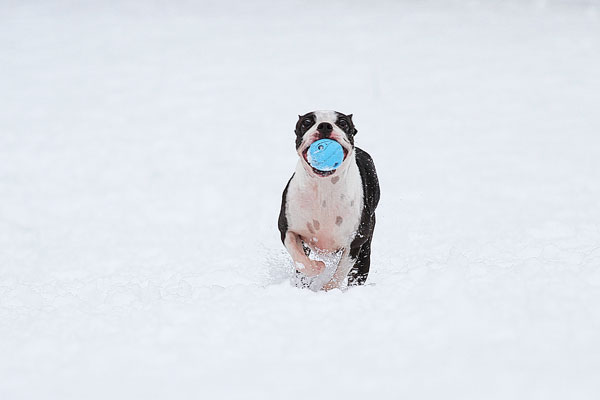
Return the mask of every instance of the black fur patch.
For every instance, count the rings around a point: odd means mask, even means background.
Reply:
[[[358,132],[352,120],[352,114],[347,115],[337,112],[336,111],[337,118],[335,124],[346,133],[346,135],[351,144],[354,146],[354,137]]]
[[[286,214],[287,194],[288,189],[289,185],[295,174],[294,173],[289,180],[283,192],[282,196],[282,200],[278,222],[278,228],[280,232],[282,242],[285,243],[285,237],[287,232],[288,226],[287,218]]]
[[[296,139],[296,150],[301,146],[303,136],[316,122],[316,118],[313,111],[304,115],[300,115],[295,129]]]
[[[355,237],[350,246],[350,257],[357,260],[349,275],[349,285],[363,284],[366,280],[369,272],[370,262],[371,242],[376,222],[375,211],[380,199],[380,190],[374,162],[368,153],[359,148],[355,148],[356,154],[356,160],[361,177],[364,197],[364,203],[359,226]]]

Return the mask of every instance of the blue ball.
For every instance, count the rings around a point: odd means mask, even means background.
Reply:
[[[342,164],[344,157],[344,152],[342,146],[337,141],[329,139],[320,139],[311,144],[307,156],[308,161],[311,166],[317,170],[325,172],[335,170]]]

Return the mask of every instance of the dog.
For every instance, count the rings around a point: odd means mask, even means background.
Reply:
[[[351,114],[347,115],[334,111],[315,111],[299,116],[295,129],[295,146],[299,158],[295,171],[283,191],[278,226],[283,244],[293,260],[299,285],[316,291],[364,284],[369,276],[371,245],[376,220],[375,211],[380,199],[380,189],[374,162],[369,154],[354,145],[354,139],[357,132]],[[344,154],[342,164],[333,171],[321,171],[310,166],[308,154],[310,145],[320,139],[336,140],[342,147]]]

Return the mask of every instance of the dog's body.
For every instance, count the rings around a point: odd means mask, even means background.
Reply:
[[[335,288],[344,285],[347,276],[349,285],[363,284],[367,280],[370,264],[371,242],[375,224],[375,212],[380,196],[378,180],[374,164],[370,156],[362,150],[354,146],[354,136],[357,132],[352,121],[352,115],[346,115],[332,111],[316,111],[300,117],[296,127],[296,148],[300,157],[296,168],[283,193],[279,224],[282,242],[292,257],[298,273],[305,284],[314,290]],[[336,140],[344,149],[344,160],[336,170],[324,172],[315,169],[308,163],[307,152],[311,143],[324,138]],[[339,262],[331,269],[325,269],[325,263],[314,259],[317,254],[339,254]]]

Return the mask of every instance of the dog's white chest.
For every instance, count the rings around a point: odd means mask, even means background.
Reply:
[[[363,204],[363,194],[361,177],[356,163],[354,159],[343,173],[328,177],[308,177],[300,163],[288,189],[286,213],[289,229],[302,237],[305,243],[311,247],[326,251],[332,252],[342,248],[348,248],[354,237],[360,221]]]

